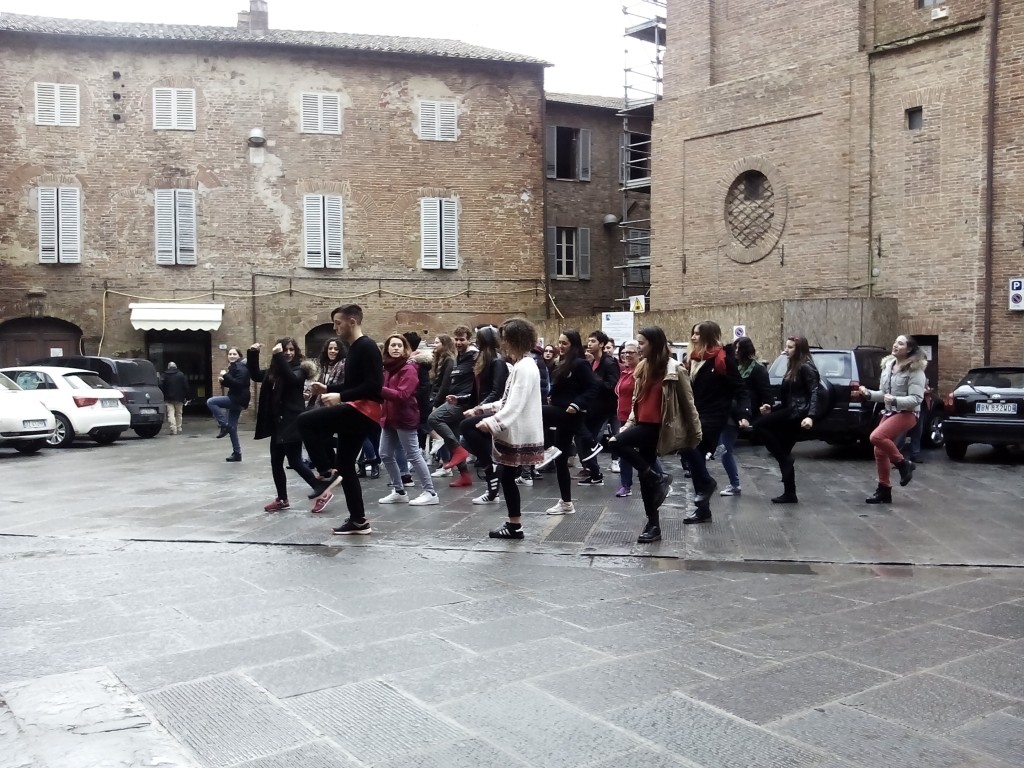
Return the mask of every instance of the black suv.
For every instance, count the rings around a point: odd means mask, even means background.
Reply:
[[[148,360],[111,358],[95,356],[65,356],[44,358],[29,365],[72,367],[95,372],[106,382],[124,394],[123,403],[131,415],[131,427],[141,438],[151,438],[158,434],[166,417],[166,407],[155,366]]]
[[[834,401],[828,415],[807,431],[805,440],[822,440],[830,444],[847,444],[866,440],[877,423],[878,417],[872,404],[864,399],[858,390],[861,385],[876,391],[879,387],[882,360],[890,351],[881,347],[859,346],[851,349],[810,349],[820,377],[830,383]],[[780,355],[769,368],[769,377],[776,406],[780,401],[781,385],[788,361],[785,355]]]

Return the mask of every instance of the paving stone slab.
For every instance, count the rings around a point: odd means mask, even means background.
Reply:
[[[954,740],[965,746],[1000,759],[1010,766],[1024,765],[1024,721],[1004,713],[995,713],[975,722],[966,725],[954,732]]]
[[[543,614],[529,614],[521,616],[513,616],[484,623],[439,630],[437,635],[459,646],[481,652],[549,637],[564,636],[572,633],[576,629],[572,625]]]
[[[208,767],[219,768],[266,756],[313,741],[316,735],[251,683],[236,675],[227,675],[182,684],[144,695],[142,699],[156,710],[164,725],[199,756]]]
[[[971,751],[841,705],[833,705],[820,710],[814,710],[776,726],[772,730],[866,768],[881,766],[899,766],[905,768],[990,768],[994,763]]]
[[[876,627],[881,630],[891,630],[896,631],[910,628],[934,621],[945,620],[959,613],[961,609],[956,607],[927,602],[919,597],[901,598],[879,603],[863,605],[834,614],[835,617]]]
[[[942,623],[1001,638],[1010,639],[1019,639],[1024,638],[1024,605],[1013,603],[1007,603],[945,619]]]
[[[1020,652],[1013,653],[1001,650],[995,650],[941,666],[933,671],[937,674],[1019,699],[1024,699],[1024,677],[1021,673],[1022,664]]]
[[[366,681],[301,695],[286,701],[287,706],[360,761],[374,763],[394,758],[437,745],[467,740],[471,735],[437,717],[381,681]]]
[[[235,768],[359,768],[359,764],[347,757],[335,747],[326,742],[320,741],[265,757],[238,764]]]
[[[812,615],[808,617],[737,633],[724,634],[715,641],[720,644],[747,653],[771,660],[782,661],[837,648],[877,637],[880,632],[877,628],[841,618],[835,615],[819,616]],[[787,615],[800,615],[798,611]]]
[[[626,599],[627,600],[608,600],[583,606],[574,606],[546,611],[547,615],[580,628],[593,629],[638,621],[657,621],[666,617],[667,613],[664,609],[638,601]]]
[[[480,600],[465,601],[457,604],[440,606],[438,610],[444,613],[468,623],[476,623],[514,616],[547,612],[552,609],[552,605],[524,594],[507,593],[501,596]]]
[[[996,638],[964,630],[932,624],[888,634],[879,638],[840,648],[830,652],[835,656],[899,674],[907,674],[937,666],[949,661],[982,652],[999,645],[1002,641]]]
[[[860,694],[843,699],[844,705],[890,720],[897,721],[913,729],[939,734],[952,730],[975,718],[988,715],[1013,703],[1011,699],[926,673],[904,678],[875,688]]]
[[[641,748],[621,755],[617,755],[588,766],[588,768],[681,768],[685,766],[689,768],[694,764],[687,762],[683,762],[675,756],[664,752],[659,752],[646,748]]]
[[[426,751],[422,751],[374,764],[374,768],[527,768],[528,764],[520,760],[508,751],[502,751],[495,746],[479,740],[468,740],[452,744],[443,745]]]
[[[640,705],[615,711],[608,717],[611,721],[672,754],[686,759],[688,763],[711,768],[796,768],[825,765],[826,756],[813,749],[799,745],[737,718],[710,708],[689,697],[675,694],[662,697]]]
[[[588,631],[567,633],[566,637],[574,642],[614,656],[627,656],[643,651],[657,650],[675,647],[699,639],[700,636],[695,628],[687,623],[667,617],[658,620],[611,626]]]

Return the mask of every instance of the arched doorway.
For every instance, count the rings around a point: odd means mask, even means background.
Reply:
[[[10,366],[27,364],[35,360],[47,357],[82,354],[81,341],[83,333],[78,326],[66,321],[53,317],[39,318],[22,317],[10,320],[0,325],[0,366]]]

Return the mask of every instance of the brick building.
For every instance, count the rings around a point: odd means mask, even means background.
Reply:
[[[649,255],[649,193],[637,192],[624,194],[631,168],[622,117],[623,99],[609,97],[548,93],[546,97],[546,217],[547,269],[554,308],[566,317],[624,310],[623,296],[644,292],[650,276],[626,265],[628,255]],[[641,167],[645,167],[648,180],[650,163],[634,163],[632,187],[637,190]],[[648,137],[651,121],[634,119],[634,129]],[[634,227],[621,226],[631,220],[643,220]]]
[[[993,0],[786,0],[669,0],[663,100],[656,106],[654,131],[653,302],[660,308],[739,304],[760,299],[897,298],[900,330],[916,335],[934,351],[941,383],[946,386],[972,364],[1024,361],[1024,312],[1008,311],[1008,280],[1024,274],[1024,191],[1015,181],[1024,161],[1024,64],[1018,54],[1024,44],[1024,3]],[[786,327],[786,333],[805,333],[814,343],[815,327]]]
[[[51,349],[151,358],[160,369],[171,359],[190,374],[200,394],[209,393],[212,367],[222,365],[222,346],[295,335],[315,355],[325,334],[329,308],[352,300],[366,307],[368,332],[376,337],[396,329],[436,333],[458,324],[500,320],[514,313],[543,318],[547,310],[544,266],[543,61],[454,41],[276,30],[269,28],[266,1],[253,0],[234,27],[151,25],[0,15],[0,309],[0,363],[47,355]]]

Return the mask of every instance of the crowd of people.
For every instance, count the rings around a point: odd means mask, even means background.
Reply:
[[[560,496],[547,515],[574,514],[573,488],[605,485],[599,455],[607,451],[618,474],[616,497],[630,497],[636,477],[646,518],[638,543],[661,540],[660,511],[673,483],[664,463],[676,455],[694,490],[694,505],[683,524],[702,524],[712,520],[711,503],[719,485],[708,469],[708,460],[720,459],[729,483],[718,496],[739,496],[743,490],[734,451],[739,431],[752,429],[779,465],[783,489],[773,504],[797,504],[793,445],[824,415],[826,395],[806,338],[795,336],[786,340],[787,367],[777,402],[770,388],[768,372],[749,337],[723,345],[719,324],[709,320],[693,325],[685,359],[675,360],[663,329],[651,325],[620,345],[598,329],[584,339],[576,329],[565,329],[552,345],[540,345],[534,325],[518,317],[473,330],[465,325],[435,337],[429,349],[415,332],[389,335],[380,345],[362,332],[363,309],[351,303],[331,312],[335,335],[325,343],[317,361],[305,358],[293,337],[278,339],[264,364],[260,342],[248,347],[243,362],[241,350],[231,347],[219,380],[228,393],[207,402],[219,425],[218,438],[231,436],[230,462],[242,460],[237,428],[239,415],[249,404],[250,380],[261,384],[256,408],[255,439],[269,438],[271,470],[276,496],[264,509],[276,513],[290,508],[286,465],[307,484],[314,514],[325,511],[340,487],[349,515],[334,535],[371,534],[359,478],[385,469],[391,490],[378,504],[439,505],[435,481],[449,476],[451,488],[473,487],[472,462],[486,486],[473,504],[506,506],[507,520],[488,534],[495,539],[523,539],[520,488],[531,485],[552,464]],[[866,503],[892,503],[891,468],[895,467],[904,486],[912,480],[913,465],[896,447],[901,435],[914,428],[924,393],[924,355],[911,337],[899,336],[883,366],[880,390],[861,388],[863,397],[882,406],[881,422],[871,435],[879,484]],[[569,466],[573,455],[581,466],[574,479]],[[406,488],[420,488],[415,498]]]

